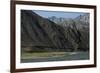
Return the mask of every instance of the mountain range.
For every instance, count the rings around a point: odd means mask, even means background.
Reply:
[[[31,10],[21,10],[21,45],[22,51],[85,51],[89,50],[89,15],[86,15],[80,16],[74,19],[57,18],[56,17],[52,20],[51,18],[45,18],[37,14]]]

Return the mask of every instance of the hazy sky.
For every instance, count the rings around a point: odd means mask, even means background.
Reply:
[[[59,17],[68,18],[76,18],[77,16],[85,14],[86,13],[74,12],[64,12],[58,11],[60,12],[56,11],[58,12],[54,11],[49,11],[37,10],[33,10],[33,11],[43,17],[47,17],[45,18],[55,16],[59,18]]]

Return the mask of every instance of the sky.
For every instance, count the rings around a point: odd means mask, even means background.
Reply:
[[[64,12],[58,11],[60,12],[56,11],[58,12],[54,11],[49,11],[37,10],[33,10],[33,12],[34,12],[41,16],[46,18],[50,17],[55,16],[59,18],[59,17],[68,18],[73,18],[71,19],[78,17],[80,15],[82,15],[86,13],[78,12]]]

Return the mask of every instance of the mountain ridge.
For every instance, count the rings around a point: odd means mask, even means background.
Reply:
[[[46,18],[44,18],[40,16],[34,12],[30,10],[21,10],[21,45],[22,43],[21,48],[22,46],[23,50],[26,50],[25,48],[30,51],[40,51],[38,50],[47,51],[68,51],[81,50],[88,50],[89,47],[86,47],[83,49],[82,46],[80,46],[82,39],[81,41],[82,37],[81,39],[81,33],[79,29],[77,29],[77,27],[74,21],[72,19],[72,24],[71,22],[70,26],[67,26],[65,27],[61,25],[59,25],[52,21]]]

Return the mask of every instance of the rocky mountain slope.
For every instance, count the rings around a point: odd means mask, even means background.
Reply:
[[[22,50],[27,51],[73,51],[84,50],[88,50],[89,48],[89,31],[88,33],[89,27],[84,27],[85,24],[88,25],[89,23],[87,24],[82,22],[83,21],[75,20],[70,20],[70,22],[66,21],[66,25],[65,23],[61,25],[61,23],[59,26],[59,24],[52,21],[50,19],[44,18],[40,16],[34,12],[30,10],[21,10],[21,44]],[[80,28],[79,26],[80,24]],[[67,26],[64,26],[65,25]]]

